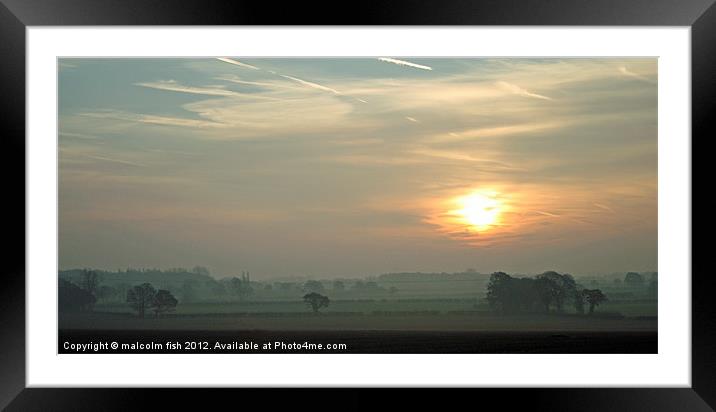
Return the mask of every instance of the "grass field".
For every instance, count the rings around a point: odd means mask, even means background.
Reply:
[[[348,312],[359,312],[365,314],[371,314],[375,312],[391,312],[436,311],[442,313],[458,311],[489,311],[483,300],[479,303],[474,299],[373,299],[371,300],[340,300],[332,301],[329,307],[320,310],[325,313]],[[286,301],[231,302],[215,303],[180,303],[176,309],[176,315],[222,314],[231,313],[261,313],[265,312],[282,313],[308,313],[310,309],[300,300]],[[613,302],[607,301],[598,308],[596,312],[618,312],[628,317],[657,315],[657,306],[656,301],[619,301]],[[113,303],[95,305],[96,312],[131,313],[131,308],[123,303]]]
[[[469,331],[636,331],[641,330],[656,331],[657,319],[647,319],[625,318],[620,319],[583,316],[534,315],[526,316],[498,316],[487,313],[445,314],[421,314],[363,315],[347,313],[321,314],[302,313],[277,315],[268,313],[258,314],[192,315],[178,315],[158,318],[150,317],[142,319],[126,314],[118,314],[88,313],[84,314],[62,314],[59,320],[60,329],[160,330],[336,330],[364,330]]]
[[[606,302],[594,315],[546,314],[501,316],[493,313],[473,299],[375,299],[371,300],[336,300],[316,315],[300,301],[268,301],[209,303],[186,303],[178,305],[176,312],[155,317],[149,313],[145,319],[137,317],[126,304],[100,304],[95,307],[95,312],[59,313],[59,338],[77,343],[107,340],[138,342],[204,339],[214,342],[248,339],[266,342],[274,340],[345,343],[350,353],[655,353],[657,349],[657,302],[641,301]],[[71,353],[60,348],[60,353]]]

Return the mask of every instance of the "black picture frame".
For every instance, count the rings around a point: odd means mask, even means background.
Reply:
[[[107,410],[144,409],[148,401],[175,402],[185,407],[207,398],[193,390],[173,389],[154,391],[139,389],[25,389],[25,218],[25,159],[25,26],[122,25],[508,25],[625,26],[687,26],[691,28],[692,88],[692,181],[706,181],[705,174],[693,169],[695,156],[708,156],[708,150],[693,151],[695,143],[701,149],[713,134],[716,93],[716,7],[713,0],[524,0],[498,1],[443,0],[439,2],[400,0],[387,1],[282,3],[239,0],[230,2],[214,0],[0,0],[0,116],[4,150],[5,222],[9,229],[5,251],[5,268],[0,289],[0,404],[10,410]],[[716,320],[711,289],[711,274],[692,257],[692,383],[690,388],[512,389],[480,389],[459,394],[471,403],[498,401],[501,409],[521,407],[552,410],[713,410],[716,406]],[[422,390],[410,390],[380,404],[386,407],[405,407],[407,401],[425,406],[444,405],[446,395]],[[259,392],[254,394],[259,401],[270,398],[272,408],[287,404],[293,407],[327,396],[311,390],[291,390],[284,396]],[[368,407],[374,404],[373,394],[383,394],[384,390],[349,391],[337,388],[327,395],[339,399],[343,407]],[[704,212],[697,228],[705,234],[713,225]],[[692,220],[694,206],[711,207],[706,195],[696,203],[692,184]],[[227,397],[236,399],[234,392]]]

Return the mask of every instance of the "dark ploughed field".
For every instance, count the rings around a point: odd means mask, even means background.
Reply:
[[[544,354],[569,353],[630,353],[658,353],[657,331],[531,331],[527,332],[497,331],[397,331],[386,330],[308,331],[292,330],[288,331],[270,330],[230,331],[214,330],[208,331],[170,330],[95,330],[59,329],[58,353],[297,353],[521,353]],[[91,344],[99,344],[83,352],[70,349],[70,344]],[[325,350],[326,344],[346,344],[335,349]],[[136,348],[137,343],[147,345],[154,344],[154,348]],[[116,342],[119,346],[117,350],[110,349],[111,342]],[[283,348],[275,348],[275,342],[283,342]],[[271,348],[262,348],[266,343],[271,343]],[[255,344],[259,349],[245,349]],[[316,349],[317,344],[323,345],[324,349]],[[178,343],[173,348],[168,342]],[[130,345],[122,350],[122,344]]]

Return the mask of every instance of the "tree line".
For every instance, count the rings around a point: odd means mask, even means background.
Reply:
[[[96,271],[84,270],[81,274],[78,284],[73,283],[64,279],[59,279],[58,290],[58,309],[63,312],[81,311],[80,312],[92,311],[102,288],[100,286],[100,277]],[[126,302],[142,319],[147,311],[152,311],[157,318],[162,313],[174,311],[179,301],[169,291],[162,289],[157,290],[149,283],[145,283],[128,288],[126,294]]]
[[[491,275],[487,288],[487,300],[490,307],[493,311],[504,314],[525,313],[533,313],[564,312],[566,306],[571,304],[577,313],[584,314],[585,310],[585,304],[588,305],[588,314],[593,313],[596,307],[608,299],[600,289],[589,289],[580,287],[571,275],[549,271],[533,277],[514,277],[502,272],[496,272]]]

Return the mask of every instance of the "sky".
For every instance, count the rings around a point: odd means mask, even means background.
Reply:
[[[583,274],[657,270],[657,60],[651,58],[535,59],[513,58],[249,58],[220,56],[213,58],[167,59],[59,59],[59,268],[159,268],[205,266],[218,276],[231,276],[248,269],[254,279],[297,277],[340,278],[395,272],[457,272],[470,268],[482,272],[539,273],[546,270]]]

